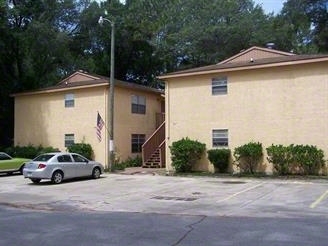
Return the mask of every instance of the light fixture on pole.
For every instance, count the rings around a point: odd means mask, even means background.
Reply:
[[[108,108],[109,136],[109,144],[108,163],[108,167],[110,171],[113,171],[114,157],[114,30],[114,22],[108,19],[101,16],[100,15],[98,22],[101,26],[105,20],[111,24],[111,52],[110,57],[111,55],[110,64],[110,76],[109,89]]]

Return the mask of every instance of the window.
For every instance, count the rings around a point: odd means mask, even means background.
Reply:
[[[0,160],[11,160],[12,158],[8,155],[4,153],[0,153]]]
[[[71,156],[69,155],[61,155],[57,157],[57,161],[60,162],[72,162]]]
[[[65,147],[68,147],[74,144],[74,134],[65,134]]]
[[[73,158],[75,162],[83,162],[87,163],[89,161],[81,156],[74,154],[72,154]]]
[[[133,153],[141,153],[142,151],[142,146],[145,142],[145,135],[143,134],[132,134],[131,143],[132,154]]]
[[[39,156],[34,159],[33,160],[33,161],[37,161],[41,162],[42,160],[42,162],[50,160],[53,156],[54,158],[54,155],[52,154],[43,154]]]
[[[66,108],[70,107],[74,107],[74,94],[66,94],[65,97],[65,106]]]
[[[213,78],[212,81],[212,95],[222,95],[227,94],[227,77],[220,77],[218,78]]]
[[[224,147],[228,146],[228,130],[226,129],[214,129],[216,130],[212,130],[212,143],[213,147]]]
[[[146,112],[146,98],[143,96],[132,95],[132,113],[141,114],[145,114]]]

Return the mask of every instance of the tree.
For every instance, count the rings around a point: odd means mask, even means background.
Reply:
[[[314,0],[310,1],[308,0],[307,3],[308,7],[308,11],[307,13],[309,17],[314,28],[313,31],[314,38],[314,42],[318,47],[319,52],[327,52],[328,50],[328,1],[326,0]]]
[[[186,68],[211,64],[215,63],[232,55],[252,45],[262,45],[272,40],[272,31],[271,18],[265,15],[261,6],[254,6],[254,2],[250,0],[234,0],[230,1],[208,0],[201,1],[195,0],[155,1],[128,1],[129,15],[126,22],[134,26],[134,37],[144,39],[151,45],[156,47],[154,55],[159,56],[162,65],[162,69],[158,69],[160,73],[173,71]],[[140,23],[136,27],[135,23]]]
[[[277,49],[302,53],[324,52],[328,50],[327,0],[288,0],[285,4],[282,12],[279,16],[265,15],[261,6],[255,5],[253,0],[202,0],[127,0],[125,5],[118,0],[111,0],[99,3],[91,0],[0,0],[0,70],[1,74],[0,109],[0,145],[10,143],[13,133],[13,99],[8,96],[12,93],[40,88],[52,85],[73,72],[80,69],[109,77],[110,67],[110,25],[99,26],[97,23],[99,16],[108,13],[107,17],[115,22],[115,78],[154,87],[161,87],[161,83],[157,79],[158,75],[173,71],[216,63],[254,45],[261,46],[268,42],[275,42]]]
[[[8,96],[12,93],[27,90],[36,89],[54,84],[63,76],[68,66],[71,62],[69,53],[68,45],[70,38],[70,31],[74,29],[78,12],[77,6],[73,0],[58,1],[46,0],[27,0],[13,1],[1,1],[0,9],[1,13],[0,22],[0,67],[2,83],[0,105],[0,145],[7,145],[11,143],[13,134],[13,99]]]
[[[307,53],[328,52],[328,0],[288,0],[284,5],[281,13],[276,20],[276,32],[282,34],[284,40],[289,40],[292,42],[288,46],[297,53]]]

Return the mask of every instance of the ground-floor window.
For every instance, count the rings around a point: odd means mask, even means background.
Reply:
[[[132,134],[131,137],[131,149],[132,153],[141,153],[142,151],[142,146],[145,142],[145,134]]]
[[[213,147],[224,147],[228,146],[228,129],[213,129],[212,132],[212,143]]]
[[[74,134],[65,134],[65,147],[68,147],[74,144]]]

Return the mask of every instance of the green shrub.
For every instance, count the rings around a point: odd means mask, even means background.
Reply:
[[[13,146],[9,146],[11,147],[7,147],[5,148],[0,150],[2,152],[4,152],[8,154],[13,157],[19,157],[15,155],[15,147]],[[25,156],[21,156],[22,158],[26,158]]]
[[[305,145],[290,145],[292,146],[292,150],[293,158],[294,162],[297,163],[300,169],[305,175],[315,175],[319,174],[320,169],[325,166],[324,154],[323,150],[319,149],[315,146]]]
[[[196,161],[200,159],[206,148],[206,145],[197,141],[193,140],[191,140],[188,138],[184,138],[180,140],[172,143],[172,146],[170,146],[172,165],[176,171],[177,172],[187,172],[192,170],[192,166],[194,165]]]
[[[288,146],[277,145],[273,145],[267,148],[268,160],[273,166],[277,173],[281,175],[292,174],[318,175],[320,170],[325,165],[324,154],[323,150],[319,149],[315,146],[305,145],[294,145],[292,144]]]
[[[254,174],[257,170],[258,166],[263,155],[263,151],[261,143],[250,142],[250,143],[240,146],[236,148],[235,147],[234,154],[233,154],[237,163],[237,165],[240,169],[241,173],[247,173]]]
[[[93,152],[92,148],[90,144],[82,143],[76,143],[72,145],[68,147],[67,146],[67,151],[70,152],[77,153],[82,155],[90,160],[92,160]]]
[[[31,145],[27,145],[29,146],[15,146],[6,148],[4,151],[5,152],[14,157],[19,157],[32,159],[39,155],[43,153],[50,152],[58,152],[59,150],[55,148],[51,147],[42,147],[40,144],[38,147]]]
[[[125,162],[126,165],[124,166],[129,167],[141,167],[143,163],[142,158],[140,156],[136,156],[135,158],[128,157],[128,158]]]
[[[5,152],[14,157],[20,157],[32,159],[36,157],[41,149],[41,146],[37,147],[36,147],[32,145],[27,145],[29,146],[18,146],[10,147],[5,150]]]
[[[38,155],[46,153],[55,152],[59,152],[61,151],[57,148],[51,147],[44,147],[43,149],[42,147],[38,153]]]
[[[274,171],[275,172],[279,175],[286,175],[292,172],[291,169],[291,164],[293,164],[294,159],[293,161],[292,147],[291,145],[286,147],[287,146],[279,145],[271,145],[270,147],[266,148],[267,154],[268,155],[267,160],[271,163],[272,163]]]
[[[126,167],[124,162],[115,162],[113,165],[112,169],[114,170],[112,171],[119,170],[125,170]]]
[[[229,161],[231,153],[230,149],[212,149],[207,151],[209,160],[219,172],[226,172],[228,168],[229,164]]]
[[[120,161],[119,159],[115,159],[113,166],[113,170],[124,170],[125,168],[132,167],[141,167],[142,165],[142,158],[139,156],[134,157],[136,158],[129,157],[124,161]]]

